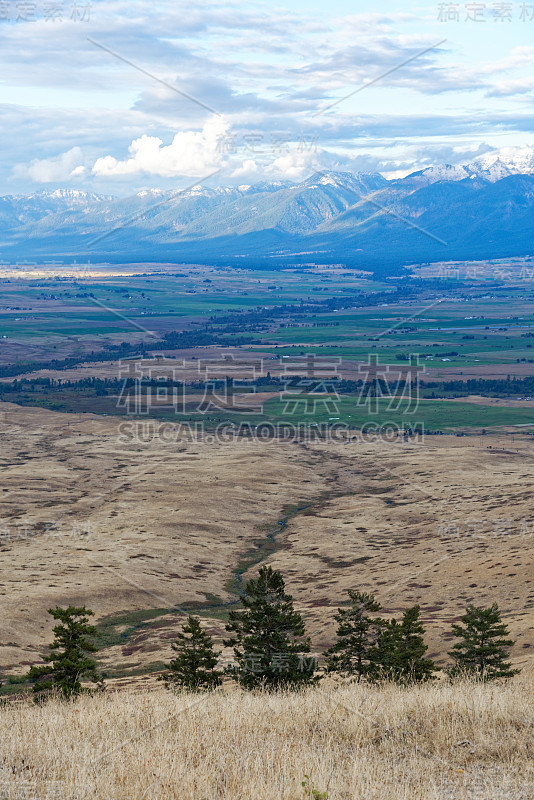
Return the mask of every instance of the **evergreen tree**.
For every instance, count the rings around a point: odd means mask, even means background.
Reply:
[[[350,604],[348,608],[339,608],[335,619],[338,623],[337,634],[337,640],[331,648],[325,653],[327,670],[349,676],[356,676],[359,683],[362,677],[374,672],[375,668],[373,657],[376,652],[376,643],[380,627],[385,623],[380,618],[368,616],[381,610],[381,606],[372,595],[349,590]]]
[[[401,683],[421,682],[429,679],[435,669],[434,661],[425,658],[425,654],[428,649],[424,641],[424,628],[420,618],[420,607],[417,605],[404,611],[401,623],[394,619],[387,621],[381,628],[375,650],[370,652],[370,658],[373,665],[372,676],[377,679],[389,679]]]
[[[175,688],[179,687],[194,691],[205,689],[213,689],[221,684],[221,676],[216,667],[219,657],[214,653],[212,639],[206,631],[202,630],[199,618],[189,615],[187,620],[182,627],[182,632],[177,634],[177,641],[170,646],[177,653],[177,657],[165,666],[171,671],[158,679],[164,680],[167,688]]]
[[[461,619],[463,625],[455,624],[452,627],[454,635],[462,640],[455,644],[449,653],[456,663],[449,671],[450,676],[457,676],[462,674],[475,676],[482,680],[491,680],[502,677],[510,677],[516,674],[521,670],[512,669],[510,663],[507,659],[507,649],[513,646],[514,642],[509,636],[509,632],[506,624],[502,622],[498,606],[495,602],[492,606],[486,608],[469,605],[465,614]]]
[[[293,598],[285,592],[285,585],[281,573],[269,567],[261,567],[257,579],[248,580],[242,600],[243,611],[231,611],[226,629],[235,636],[225,641],[225,646],[233,647],[236,667],[232,672],[234,678],[243,686],[250,689],[263,687],[271,689],[302,686],[314,681],[315,659],[304,655],[310,651],[310,641],[305,635],[305,627],[301,615],[293,609]]]
[[[64,698],[73,698],[82,692],[81,679],[89,680],[102,688],[103,680],[96,668],[96,662],[86,654],[98,651],[96,647],[87,637],[97,637],[97,629],[88,623],[89,616],[93,616],[93,612],[85,607],[70,606],[65,609],[58,606],[54,609],[49,609],[48,613],[60,623],[53,628],[54,640],[50,646],[50,653],[43,657],[45,665],[32,667],[26,677],[34,683],[33,690],[36,700],[41,699],[51,692],[60,692]]]
[[[401,637],[400,626],[396,619],[384,620],[378,631],[377,643],[371,650],[369,656],[371,667],[369,674],[370,679],[375,680],[398,680],[401,671],[399,658],[400,652],[400,641]]]
[[[416,605],[411,608],[405,610],[400,627],[400,634],[398,644],[398,660],[399,679],[408,682],[420,682],[430,679],[435,669],[435,665],[433,661],[424,657],[428,649],[424,641],[425,630],[420,617],[420,606]]]

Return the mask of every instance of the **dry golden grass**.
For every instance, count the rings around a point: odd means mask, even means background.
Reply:
[[[326,685],[298,694],[252,695],[233,688],[208,695],[174,695],[162,689],[86,696],[73,703],[53,701],[39,708],[27,701],[0,706],[0,740],[2,744],[0,798],[65,798],[111,800],[305,800],[315,795],[303,789],[302,782],[309,774],[311,787],[335,800],[532,800],[534,789],[533,686],[517,679],[505,685],[440,684],[403,689],[389,685],[379,687]]]

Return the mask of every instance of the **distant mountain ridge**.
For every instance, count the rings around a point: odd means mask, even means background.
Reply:
[[[526,146],[521,148],[504,148],[481,156],[469,164],[455,166],[447,164],[427,168],[411,174],[408,178],[421,177],[430,182],[441,180],[462,180],[468,178],[479,178],[491,182],[495,182],[511,175],[523,174],[534,175],[534,147]]]
[[[130,197],[120,198],[72,189],[58,189],[21,196],[0,196],[0,260],[53,257],[72,259],[205,261],[241,264],[246,259],[276,264],[338,261],[377,269],[421,261],[528,255],[534,252],[534,148],[526,147],[487,154],[464,166],[443,165],[420,170],[400,179],[387,181],[380,173],[321,172],[299,183],[283,181],[217,188],[197,186],[186,191],[143,190]]]

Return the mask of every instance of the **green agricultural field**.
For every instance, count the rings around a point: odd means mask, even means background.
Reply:
[[[270,420],[299,423],[320,424],[338,422],[359,428],[370,423],[380,426],[390,424],[400,427],[411,425],[423,424],[426,429],[450,430],[464,428],[479,428],[499,426],[510,426],[534,423],[534,411],[527,408],[505,408],[442,400],[420,400],[415,411],[406,414],[406,404],[397,410],[389,407],[389,400],[379,399],[377,413],[370,413],[369,407],[363,404],[359,405],[356,397],[329,398],[332,402],[330,409],[324,407],[328,404],[315,397],[315,412],[305,413],[313,409],[314,399],[310,396],[302,399],[294,414],[288,412],[287,402],[283,399],[277,398],[268,401],[264,407],[265,416]]]
[[[115,268],[109,265],[88,275],[29,279],[12,278],[1,283],[0,336],[4,336],[3,364],[31,362],[39,365],[55,358],[58,363],[68,356],[82,357],[89,350],[102,350],[103,373],[108,350],[110,360],[117,356],[116,346],[125,342],[135,349],[142,343],[150,353],[165,333],[185,331],[185,336],[171,339],[183,348],[202,347],[240,347],[247,358],[255,351],[276,356],[268,365],[274,375],[284,372],[284,360],[314,352],[318,356],[365,363],[375,355],[379,364],[403,367],[413,353],[419,355],[425,381],[437,381],[440,375],[459,377],[534,375],[534,318],[530,293],[525,288],[449,286],[437,283],[412,285],[404,281],[377,282],[343,269],[231,270],[196,265],[152,266],[144,274],[127,265]],[[433,428],[484,427],[530,423],[530,409],[487,406],[424,399],[411,421]],[[116,413],[110,398],[83,396],[20,396],[19,402],[65,409],[77,406],[100,413]],[[339,413],[316,413],[299,421],[325,423],[331,415],[357,427],[374,418],[349,395],[341,400]],[[259,419],[287,419],[283,404],[270,399]],[[380,403],[376,421],[404,423],[402,412],[391,412]],[[224,409],[201,421],[214,423],[237,417]],[[353,363],[346,377],[359,377]],[[242,341],[257,343],[238,345]]]

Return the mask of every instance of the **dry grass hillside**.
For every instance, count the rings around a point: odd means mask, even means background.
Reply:
[[[22,664],[37,662],[53,628],[45,609],[57,604],[88,604],[109,634],[100,653],[102,667],[142,670],[167,658],[176,628],[187,608],[196,607],[215,636],[223,635],[225,605],[236,601],[236,571],[247,579],[260,559],[282,570],[318,649],[332,641],[334,611],[349,587],[375,591],[388,613],[395,614],[411,603],[421,602],[432,655],[442,660],[450,644],[445,634],[469,601],[485,605],[497,600],[517,642],[512,655],[516,664],[529,671],[534,651],[534,528],[533,475],[534,443],[528,436],[430,437],[423,442],[310,444],[192,441],[123,442],[118,435],[118,422],[113,418],[69,415],[0,404],[0,431],[2,435],[0,505],[0,664],[2,673],[20,671]]]
[[[52,702],[39,708],[28,702],[0,706],[0,739],[2,743],[0,797],[16,800],[142,800],[425,800],[530,800],[534,795],[534,744],[532,718],[534,702],[533,685],[517,679],[505,686],[438,685],[401,689],[397,687],[325,686],[294,695],[252,695],[233,690],[206,695],[174,695],[167,691],[106,693],[71,703]]]

